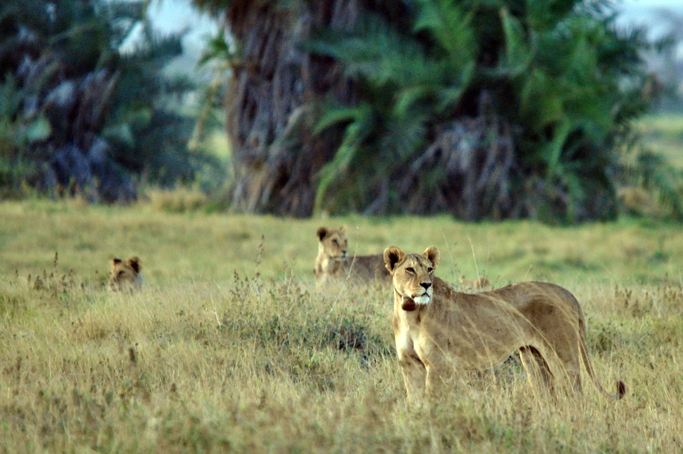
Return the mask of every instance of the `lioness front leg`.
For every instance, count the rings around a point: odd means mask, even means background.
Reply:
[[[427,373],[425,366],[419,359],[418,357],[407,354],[399,355],[399,362],[402,372],[407,393],[408,401],[411,404],[421,404],[425,392],[425,385]]]
[[[426,395],[429,400],[433,401],[437,400],[446,394],[446,389],[449,385],[445,382],[450,382],[449,378],[452,377],[452,370],[447,370],[447,366],[443,364],[431,364],[427,367],[426,384]]]

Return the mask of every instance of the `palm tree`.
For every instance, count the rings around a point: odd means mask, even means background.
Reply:
[[[226,27],[235,41],[229,59],[233,70],[228,89],[228,134],[233,143],[237,180],[233,200],[242,209],[305,216],[316,210],[344,211],[432,213],[446,210],[463,219],[530,217],[570,221],[612,217],[616,214],[612,172],[616,162],[613,143],[628,132],[630,121],[644,111],[648,101],[639,96],[647,75],[639,51],[649,47],[642,30],[618,31],[607,0],[561,0],[542,2],[515,0],[420,0],[389,1],[337,0],[329,2],[298,1],[194,0],[201,8],[225,13]]]
[[[6,0],[0,7],[0,184],[3,196],[17,196],[25,183],[52,192],[80,192],[93,201],[131,201],[137,193],[133,178],[137,174],[159,184],[172,184],[178,181],[191,181],[201,166],[217,164],[203,155],[189,152],[186,145],[194,122],[158,105],[161,97],[195,88],[186,81],[175,81],[161,76],[163,65],[181,52],[180,36],[158,37],[144,17],[145,1],[57,0],[34,0],[27,5],[23,0]],[[133,51],[121,55],[119,48],[136,24],[143,24],[143,38]]]

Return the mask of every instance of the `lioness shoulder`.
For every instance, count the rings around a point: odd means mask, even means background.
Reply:
[[[331,282],[349,280],[355,283],[367,283],[377,280],[390,282],[390,274],[384,265],[383,255],[381,254],[348,257],[348,241],[346,237],[346,230],[344,226],[337,229],[329,229],[321,226],[316,233],[318,241],[318,254],[315,261],[314,274],[317,286],[321,286]]]
[[[420,402],[424,395],[437,395],[441,393],[447,377],[458,370],[484,370],[500,364],[518,350],[530,379],[547,384],[551,390],[554,383],[562,384],[567,389],[581,390],[580,370],[582,365],[597,388],[608,397],[619,400],[625,393],[625,383],[618,381],[616,395],[607,394],[598,381],[587,352],[585,319],[576,298],[567,290],[554,284],[539,282],[526,282],[507,286],[496,290],[475,294],[459,293],[434,274],[441,255],[435,247],[427,248],[423,254],[406,254],[394,245],[384,251],[384,262],[392,277],[394,303],[393,328],[398,358],[402,370],[409,401]]]
[[[129,290],[139,289],[144,282],[141,273],[142,266],[140,258],[136,256],[132,256],[124,261],[118,258],[113,258],[111,261],[111,271],[109,281],[109,286],[112,291]]]

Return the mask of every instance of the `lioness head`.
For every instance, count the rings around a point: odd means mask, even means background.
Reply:
[[[118,258],[111,259],[112,268],[109,281],[109,286],[112,291],[118,291],[127,288],[131,289],[138,287],[142,284],[142,279],[140,274],[141,268],[141,261],[137,256],[133,256],[124,261]]]
[[[346,231],[344,225],[337,230],[321,227],[317,230],[317,234],[319,245],[319,256],[322,255],[327,259],[338,259],[346,257],[348,248],[348,241],[346,237]]]
[[[402,309],[408,311],[414,311],[418,305],[425,305],[431,302],[433,292],[432,283],[433,273],[440,259],[439,251],[434,247],[427,248],[422,255],[416,254],[406,254],[399,248],[392,246],[384,250],[384,264],[392,276],[395,291],[402,297]]]

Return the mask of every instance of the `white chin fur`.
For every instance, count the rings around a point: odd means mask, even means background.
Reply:
[[[429,295],[424,294],[420,296],[418,296],[413,298],[415,304],[420,305],[425,305],[429,303],[431,299]]]

